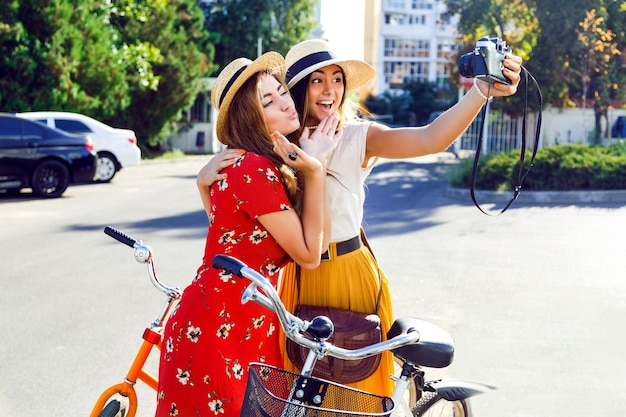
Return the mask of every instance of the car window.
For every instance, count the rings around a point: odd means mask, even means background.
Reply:
[[[0,140],[21,140],[21,120],[6,117],[2,117],[0,120]]]
[[[37,125],[39,124],[33,123],[23,122],[23,135],[25,140],[43,140],[45,131],[43,126]]]
[[[90,128],[80,121],[63,119],[55,119],[55,127],[64,131],[74,133],[88,133],[93,131]]]

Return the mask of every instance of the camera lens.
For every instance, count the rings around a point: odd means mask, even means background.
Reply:
[[[459,72],[462,76],[470,78],[474,77],[475,75],[473,61],[474,63],[474,53],[469,53],[462,55],[459,59]]]

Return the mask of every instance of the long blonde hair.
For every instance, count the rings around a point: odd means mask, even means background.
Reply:
[[[228,118],[225,124],[222,142],[230,148],[241,149],[252,152],[270,159],[280,171],[291,202],[294,207],[299,208],[301,195],[298,191],[298,180],[295,173],[273,150],[273,145],[262,107],[260,88],[261,76],[269,74],[265,72],[259,72],[245,82],[234,97],[227,116]],[[287,88],[282,80],[272,73],[271,75]]]

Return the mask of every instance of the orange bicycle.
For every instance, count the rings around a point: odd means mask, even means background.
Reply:
[[[182,294],[179,288],[171,288],[161,283],[157,277],[153,261],[151,248],[138,241],[111,227],[107,226],[104,230],[104,233],[134,249],[134,257],[137,262],[147,264],[149,276],[153,285],[160,291],[166,295],[167,299],[158,316],[145,330],[143,334],[143,340],[135,358],[123,381],[108,388],[99,397],[89,417],[134,417],[137,410],[137,395],[134,387],[138,380],[143,382],[156,391],[157,387],[157,378],[143,368],[154,346],[160,349],[164,322],[175,303],[180,298]]]
[[[287,337],[310,350],[301,374],[291,373],[282,369],[250,364],[248,389],[241,417],[262,416],[302,417],[306,415],[331,416],[442,417],[470,417],[469,397],[490,391],[494,388],[477,382],[441,379],[427,380],[423,367],[444,368],[451,364],[454,352],[454,342],[449,334],[434,324],[415,318],[407,317],[397,319],[387,335],[387,340],[355,351],[332,345],[328,340],[335,327],[327,317],[316,317],[309,323],[286,311],[278,294],[263,276],[236,259],[225,255],[216,255],[212,267],[226,270],[237,276],[251,281],[241,299],[242,304],[253,301],[275,312]],[[133,249],[136,262],[147,264],[152,284],[168,297],[157,318],[145,329],[141,346],[123,381],[108,388],[99,397],[91,413],[90,417],[135,417],[138,405],[135,385],[139,380],[157,392],[159,381],[144,368],[152,349],[161,347],[163,325],[182,294],[179,289],[165,286],[157,278],[151,248],[117,230],[107,226],[103,232]],[[381,397],[312,377],[312,372],[317,360],[327,355],[347,360],[358,359],[390,350],[394,353],[396,368],[390,378],[396,382],[392,397]],[[349,402],[343,405],[351,410],[320,408],[317,387],[301,391],[312,397],[303,405],[299,390],[282,390],[290,377],[294,381],[303,381],[310,387],[332,386],[332,396],[347,397]],[[357,396],[365,400],[379,411],[361,410]],[[295,394],[294,398],[277,397],[274,391],[278,385],[281,394]],[[279,411],[267,413],[261,409],[266,406],[278,406]],[[272,381],[280,381],[275,387]],[[384,410],[378,410],[382,403]],[[268,372],[273,375],[270,381]]]

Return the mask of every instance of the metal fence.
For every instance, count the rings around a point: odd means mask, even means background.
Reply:
[[[485,114],[486,120],[482,144],[481,153],[485,154],[502,153],[521,148],[522,143],[523,117],[518,117],[514,118],[501,112],[488,109]],[[482,117],[482,111],[475,119],[470,126],[461,136],[456,145],[457,149],[466,150],[476,150],[481,133]],[[526,120],[526,132],[525,145],[527,149],[532,149],[535,139],[537,117],[537,113],[528,113]]]

